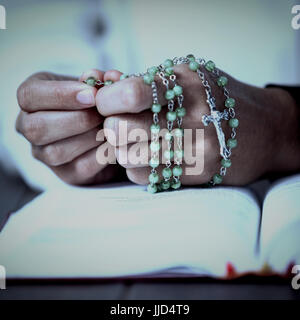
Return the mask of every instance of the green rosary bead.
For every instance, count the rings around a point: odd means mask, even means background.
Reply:
[[[213,177],[213,181],[215,184],[219,184],[222,183],[223,179],[221,175],[219,174],[215,174]]]
[[[158,190],[157,186],[155,184],[153,185],[149,184],[147,188],[148,192],[153,194],[154,192],[155,194]]]
[[[183,137],[184,133],[183,129],[181,128],[177,128],[175,129],[174,130],[174,135],[179,138],[182,137]]]
[[[156,184],[159,180],[159,175],[156,173],[151,173],[148,178],[150,183],[152,184]]]
[[[113,81],[111,80],[106,80],[104,83],[105,86],[113,84]]]
[[[166,69],[165,67],[165,72],[167,76],[170,76],[174,74],[174,70],[173,67],[167,67]]]
[[[177,182],[173,182],[171,186],[171,188],[175,190],[180,188],[181,186],[181,182],[179,181]]]
[[[173,175],[176,176],[181,176],[183,172],[182,168],[179,166],[175,166],[172,171],[173,171]]]
[[[161,175],[154,169],[160,166],[160,160],[157,155],[162,146],[156,137],[150,144],[150,149],[152,153],[152,157],[148,163],[152,170],[148,177],[150,183],[147,188],[149,192],[154,193],[171,188],[175,190],[181,188],[181,183],[179,179],[183,174],[183,170],[180,164],[184,155],[184,151],[180,148],[176,150],[169,146],[174,139],[180,147],[180,139],[184,136],[184,131],[181,127],[181,119],[187,115],[186,108],[178,105],[176,109],[174,107],[175,98],[178,97],[180,105],[180,98],[183,94],[183,88],[175,83],[174,69],[174,61],[179,64],[186,63],[191,71],[199,72],[203,59],[196,59],[194,55],[190,54],[184,58],[171,60],[170,58],[166,60],[159,67],[153,66],[147,69],[147,73],[142,77],[145,83],[153,86],[153,82],[156,76],[160,71],[164,72],[165,77],[170,77],[170,80],[174,82],[174,88],[168,90],[168,84],[163,83],[166,87],[165,97],[168,102],[169,107],[172,111],[166,109],[166,118],[169,127],[174,125],[172,123],[178,119],[178,127],[171,131],[167,131],[164,136],[165,140],[168,141],[169,148],[163,152],[164,158],[168,161]],[[212,186],[222,184],[225,173],[225,168],[230,168],[232,163],[230,159],[222,158],[220,162],[222,171],[213,175],[210,182]],[[158,114],[162,111],[162,105],[158,103],[153,92],[153,98],[155,102],[151,105],[151,109],[155,117],[154,122],[150,128],[152,134],[160,134],[160,126],[156,123]],[[225,107],[230,109],[235,107],[236,102],[235,99],[231,98],[224,91],[225,99]],[[235,136],[234,128],[239,127],[239,120],[236,118],[229,118],[228,125],[232,130],[231,137]],[[224,90],[228,82],[228,78],[224,75],[217,76],[217,85]],[[210,60],[203,64],[206,71],[212,72],[217,71],[215,63]],[[227,148],[231,149],[237,147],[237,139],[231,138],[226,141]],[[85,82],[94,86],[96,81],[93,77],[90,81]],[[121,75],[120,80],[128,77],[128,75]],[[170,167],[171,161],[175,163],[174,167]],[[113,83],[111,81],[106,81],[105,85]],[[162,175],[163,181],[159,181]]]
[[[239,120],[235,118],[233,118],[229,120],[229,126],[232,128],[237,128],[239,124]]]
[[[120,80],[123,80],[129,77],[128,76],[127,74],[123,74],[120,76]]]
[[[158,152],[160,149],[160,143],[156,141],[152,141],[150,144],[150,150],[153,152]]]
[[[162,181],[160,185],[161,189],[164,190],[168,190],[169,189],[171,185],[169,181]]]
[[[152,124],[150,128],[151,133],[156,134],[158,134],[160,131],[160,126],[157,124]]]
[[[172,133],[170,132],[166,132],[165,135],[165,137],[164,137],[166,141],[171,141],[173,137]]]
[[[165,150],[164,153],[164,157],[168,160],[169,160],[173,159],[174,155],[174,151],[172,150]]]
[[[172,67],[174,66],[174,64],[172,60],[170,59],[166,59],[164,63],[163,64],[165,68]]]
[[[228,108],[234,108],[235,106],[235,99],[233,98],[227,98],[225,102],[225,106]]]
[[[177,116],[176,114],[177,113],[173,111],[169,111],[169,113],[168,111],[166,115],[167,121],[175,121]]]
[[[154,76],[155,76],[158,71],[158,68],[155,66],[148,68],[147,72],[151,75]]]
[[[159,113],[161,111],[162,107],[160,104],[156,103],[152,104],[152,105],[151,109],[153,113]]]
[[[183,88],[181,86],[177,85],[175,85],[173,89],[174,92],[176,96],[180,96],[183,92]]]
[[[93,87],[95,86],[97,80],[93,77],[89,77],[88,79],[87,77],[86,84]]]
[[[166,91],[165,96],[166,100],[170,100],[174,99],[175,95],[175,92],[171,89],[170,89]]]
[[[231,160],[229,159],[224,159],[224,157],[221,161],[221,165],[226,168],[229,168],[231,165]]]
[[[187,59],[189,59],[189,61],[195,61],[195,56],[193,54],[189,54],[188,56],[187,54]]]
[[[184,117],[186,114],[186,109],[183,107],[179,107],[181,108],[177,108],[176,111],[178,117]]]
[[[196,70],[200,67],[199,63],[198,63],[195,61],[190,61],[189,65],[189,69],[193,71],[198,71]]]
[[[149,85],[151,85],[154,80],[154,76],[148,73],[146,74],[145,74],[143,78],[144,82],[145,83]]]
[[[149,162],[149,165],[153,168],[157,168],[158,167],[160,163],[159,164],[159,159],[157,158],[151,158]]]
[[[184,155],[184,151],[182,150],[175,150],[175,154],[176,158],[180,159],[181,160],[182,159]]]
[[[227,77],[223,76],[220,76],[217,81],[218,86],[222,87],[226,86],[226,85],[228,81]]]
[[[235,139],[231,139],[231,138],[227,140],[227,146],[232,149],[233,147],[234,149],[237,145],[237,140]]]
[[[206,70],[210,71],[211,73],[213,71],[215,67],[215,63],[214,62],[210,60],[211,61],[207,61],[205,65]]]
[[[172,175],[172,170],[169,168],[165,168],[162,170],[162,174],[164,178],[169,179]]]

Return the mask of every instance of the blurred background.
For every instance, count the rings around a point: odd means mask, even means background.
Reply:
[[[42,164],[32,158],[29,143],[15,132],[14,124],[18,111],[16,96],[17,87],[31,74],[40,71],[48,71],[80,77],[83,71],[92,68],[108,69],[115,68],[127,73],[142,71],[149,66],[158,64],[166,58],[170,58],[191,53],[215,61],[219,67],[240,80],[258,86],[264,86],[268,83],[289,84],[300,84],[300,30],[294,30],[291,26],[291,8],[300,1],[278,0],[254,0],[250,1],[228,0],[187,0],[183,1],[175,0],[47,0],[0,0],[0,4],[6,8],[6,16],[7,29],[0,31],[0,165],[6,174],[13,175],[20,173],[27,183],[33,187],[41,189],[50,188],[61,182]]]

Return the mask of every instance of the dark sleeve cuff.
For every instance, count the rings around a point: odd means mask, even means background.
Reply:
[[[298,86],[291,86],[279,85],[269,84],[265,87],[268,88],[280,88],[289,92],[289,94],[293,97],[299,107],[300,105],[300,87]]]

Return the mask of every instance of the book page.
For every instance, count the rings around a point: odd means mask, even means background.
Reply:
[[[300,178],[300,174],[282,179],[274,184],[266,196],[263,207],[261,234],[261,239],[260,243],[261,249],[261,255],[262,263],[267,263],[273,271],[284,273],[288,271],[291,264],[300,264]]]
[[[148,194],[143,186],[128,184],[109,185],[99,188],[79,188],[65,186],[59,189],[46,192],[11,217],[0,235],[0,263],[6,267],[8,278],[62,278],[111,277],[165,274],[169,272],[184,275],[202,275],[226,277],[228,262],[237,273],[256,269],[257,260],[255,254],[257,234],[260,218],[259,206],[251,192],[246,189],[238,188],[220,187],[209,189],[186,188],[182,190],[155,194]]]

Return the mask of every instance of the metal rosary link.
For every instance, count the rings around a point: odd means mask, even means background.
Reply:
[[[151,85],[152,91],[153,104],[158,104],[158,98],[156,82],[154,80]],[[157,130],[151,130],[151,141],[154,142],[159,143],[159,129]],[[153,159],[153,161],[158,161],[159,163],[159,151],[151,151],[151,159]],[[155,112],[153,114],[153,121],[154,125],[158,125],[159,121],[158,114],[159,113]],[[151,171],[151,173],[157,173],[157,172],[156,168],[153,167]]]
[[[211,91],[211,87],[208,82],[205,78],[205,74],[199,69],[198,68],[197,73],[200,78],[205,89],[206,97],[207,95],[207,100],[206,100],[210,108],[210,115],[205,115],[202,117],[202,121],[205,126],[212,122],[215,126],[220,147],[220,154],[223,158],[227,159],[230,155],[230,152],[226,146],[225,140],[225,136],[221,127],[221,120],[225,119],[226,121],[228,118],[228,113],[226,110],[222,112],[218,111],[216,108],[215,101],[215,97],[213,97]]]
[[[165,165],[168,171],[171,170],[172,162],[171,163],[172,146],[173,138],[172,133],[173,125],[173,121],[168,121],[167,119],[167,127],[168,131],[165,136],[165,140],[167,141],[167,148],[164,153],[164,158],[165,156],[166,161]],[[169,81],[166,76],[163,70],[164,70],[163,66],[161,65],[160,64],[159,69],[160,70],[158,74],[163,84],[166,88],[166,91],[170,90],[169,89]],[[170,99],[167,106],[169,111],[173,113],[174,107],[174,100]],[[164,174],[164,180],[167,184],[169,182],[172,176],[172,175],[168,176]],[[166,159],[165,155],[167,154],[169,155]]]
[[[228,108],[229,118],[234,120],[236,115],[234,107],[230,107]],[[223,88],[223,92],[226,99],[230,99],[229,91],[228,90],[224,84]],[[236,128],[234,127],[231,128],[231,133],[230,135],[231,139],[235,139],[236,137]],[[212,72],[215,77],[219,77],[220,75],[220,71],[218,68],[214,68],[213,72]],[[220,172],[221,175],[224,176],[226,175],[226,169],[225,167],[221,167]],[[228,159],[231,155],[231,148],[229,148],[229,152]]]
[[[153,103],[152,107],[153,115],[153,123],[151,127],[152,137],[151,144],[154,143],[151,148],[154,153],[150,161],[155,161],[154,165],[150,164],[152,168],[149,178],[150,184],[147,190],[153,193],[160,190],[166,190],[169,188],[178,189],[181,184],[179,179],[182,173],[181,163],[178,155],[183,155],[182,140],[182,119],[186,112],[183,106],[184,97],[182,93],[183,89],[176,82],[176,76],[173,69],[173,65],[188,64],[190,70],[196,72],[204,88],[210,113],[202,116],[202,123],[207,127],[211,122],[215,127],[220,147],[221,163],[221,167],[218,173],[214,174],[208,185],[214,185],[222,183],[223,178],[226,174],[226,170],[231,166],[231,162],[230,158],[232,148],[237,147],[236,134],[236,129],[239,123],[235,116],[235,100],[230,97],[228,89],[226,87],[228,80],[226,76],[220,75],[220,71],[216,68],[214,62],[210,60],[206,62],[203,58],[195,58],[192,54],[185,57],[176,57],[173,59],[168,59],[162,64],[157,67],[152,67],[147,70],[147,73],[138,73],[131,76],[144,78],[144,82],[152,87]],[[158,115],[155,110],[161,109],[161,105],[155,106],[157,102],[157,89],[154,80],[155,75],[159,76],[167,91],[165,95],[168,109],[167,116],[167,132],[165,136],[167,143],[167,149],[164,154],[164,158],[167,159],[165,167],[162,172],[164,180],[157,184],[158,178],[156,168],[159,164],[159,151],[160,147],[159,142],[159,136],[156,130],[160,129]],[[222,111],[217,110],[216,105],[216,100],[212,93],[211,86],[205,77],[205,73],[201,70],[201,66],[214,75],[217,79],[217,85],[223,89],[226,109]],[[225,136],[221,124],[221,120],[229,120],[229,125],[231,128],[231,138],[225,141]],[[176,136],[176,145],[178,148],[178,153],[172,152],[172,146]],[[174,112],[175,104],[175,97],[177,97],[177,107]],[[173,129],[175,119],[177,123],[177,128]],[[171,171],[173,156],[175,165]],[[170,81],[174,84],[173,88],[169,88]],[[174,181],[170,185],[170,179]],[[103,83],[98,83],[98,85],[103,85]],[[153,174],[156,175],[154,180]]]
[[[175,182],[176,183],[180,183],[180,176],[182,173],[182,169],[180,166],[182,163],[183,154],[182,145],[183,131],[181,127],[182,126],[183,118],[185,115],[185,108],[183,107],[183,103],[184,99],[182,87],[178,85],[176,79],[177,79],[175,74],[170,75],[170,81],[172,81],[173,85],[173,91],[175,87],[176,88],[180,90],[177,94],[177,102],[178,106],[176,110],[177,118],[177,127],[174,131],[174,136],[175,134],[174,141],[174,163],[177,167],[173,170],[173,178]],[[176,59],[177,58],[173,59],[173,63],[175,64],[176,60]],[[176,175],[176,171],[177,173],[179,175]]]
[[[231,148],[226,146],[225,137],[221,125],[221,120],[225,119],[226,120],[232,119],[236,116],[233,108],[229,108],[229,110],[224,110],[221,112],[216,109],[215,100],[211,93],[211,88],[207,80],[205,80],[205,74],[198,68],[196,71],[204,86],[207,98],[207,102],[210,108],[211,114],[202,116],[202,121],[204,125],[208,125],[211,121],[215,126],[220,146],[220,154],[222,158],[220,171],[220,175],[214,175],[213,179],[209,183],[209,185],[213,185],[221,183],[223,175],[225,177],[227,168],[231,165],[231,161],[228,159],[231,155]],[[195,60],[201,65],[204,65],[207,70],[212,72],[214,76],[219,77],[220,73],[212,61],[206,63],[204,59],[200,58]],[[219,82],[219,78],[217,82],[219,86],[223,87],[224,96],[228,101],[229,97],[229,93],[225,85],[227,82],[227,78],[224,76],[220,84]],[[236,135],[235,128],[232,128],[231,136],[232,140]]]
[[[152,96],[152,105],[153,119],[153,123],[150,128],[151,134],[151,144],[150,142],[151,157],[149,163],[151,168],[151,172],[149,176],[149,180],[150,184],[148,186],[148,192],[154,193],[158,191],[159,187],[159,176],[157,170],[157,166],[158,168],[160,162],[159,155],[160,146],[159,137],[160,130],[158,114],[160,111],[161,107],[158,102],[158,98],[156,82],[154,80],[151,82]]]

